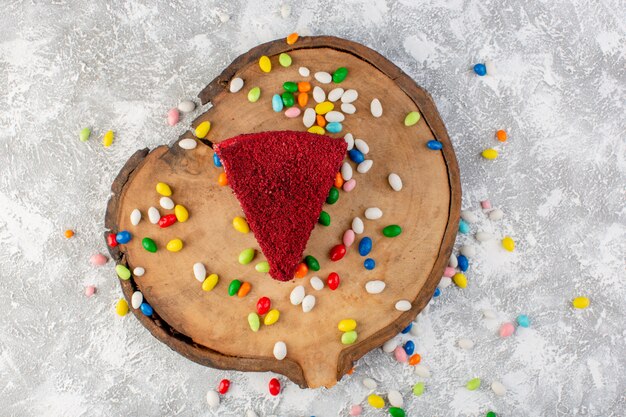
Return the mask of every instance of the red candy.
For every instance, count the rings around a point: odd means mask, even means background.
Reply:
[[[333,290],[337,289],[340,283],[340,278],[338,274],[334,272],[333,272],[331,273],[330,273],[327,279],[327,284],[330,289]]]
[[[170,214],[162,216],[159,220],[158,224],[161,228],[165,228],[170,226],[174,224],[177,220],[176,215],[174,214]]]
[[[280,392],[281,386],[279,380],[275,378],[272,378],[269,382],[269,391],[272,396],[277,396]]]
[[[116,239],[116,234],[112,233],[107,235],[107,244],[111,247],[115,247],[119,244],[118,243]]]
[[[271,305],[271,300],[267,297],[261,297],[257,302],[256,306],[257,312],[259,315],[263,315],[267,313],[270,309]]]
[[[228,379],[225,379],[221,380],[218,386],[218,392],[221,394],[225,394],[229,389],[230,385],[230,381]]]
[[[344,257],[346,253],[346,249],[345,245],[341,244],[338,244],[331,249],[330,253],[330,257],[331,261],[338,261]]]

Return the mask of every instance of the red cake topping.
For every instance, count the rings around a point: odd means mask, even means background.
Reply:
[[[273,131],[237,136],[217,144],[214,148],[222,162],[230,185],[239,201],[248,222],[270,266],[270,275],[275,279],[283,281],[291,280],[304,251],[312,230],[318,219],[324,202],[340,168],[347,146],[344,140],[305,132],[285,131]]]

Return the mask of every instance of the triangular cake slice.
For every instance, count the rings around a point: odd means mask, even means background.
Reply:
[[[247,220],[270,266],[270,275],[281,282],[291,280],[300,261],[311,233],[318,219],[324,202],[339,170],[347,148],[345,140],[305,132],[287,131],[272,131],[240,135],[221,142],[214,147],[223,164],[229,184],[239,201]]]

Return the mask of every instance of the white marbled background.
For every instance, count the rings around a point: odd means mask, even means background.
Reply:
[[[502,416],[624,416],[626,412],[626,298],[625,273],[626,235],[626,34],[624,1],[506,1],[484,0],[419,1],[295,1],[286,7],[279,1],[182,2],[177,0],[136,2],[3,1],[0,29],[0,416],[242,416],[248,408],[263,416],[346,416],[350,405],[362,401],[368,391],[360,382],[366,375],[375,379],[382,393],[391,388],[402,391],[408,416],[483,416],[490,408]],[[475,227],[513,236],[519,244],[516,253],[506,255],[495,243],[481,246],[468,274],[468,289],[447,288],[417,320],[416,348],[433,371],[422,397],[413,397],[409,390],[419,377],[378,349],[358,361],[356,373],[332,389],[302,390],[283,379],[285,389],[278,398],[270,398],[265,387],[271,375],[217,371],[191,363],[155,340],[131,315],[119,319],[112,309],[121,292],[111,263],[97,270],[87,263],[92,252],[106,251],[102,239],[104,211],[111,181],[134,150],[171,142],[188,127],[192,114],[174,129],[165,124],[165,112],[183,98],[192,97],[238,55],[261,42],[285,36],[295,30],[305,34],[332,34],[370,45],[396,63],[433,95],[456,148],[462,174],[464,207],[477,209],[479,200],[489,198],[507,214],[499,224],[483,220]],[[533,324],[505,341],[496,336],[499,324],[528,313]],[[218,410],[209,410],[204,395],[226,376],[234,383]],[[500,70],[496,77],[477,78],[468,68],[489,57]],[[591,297],[591,308],[574,312],[569,301],[578,294]],[[492,162],[481,159],[480,151],[496,144],[502,157]],[[103,149],[100,138],[108,128],[117,132],[114,145]],[[475,375],[483,379],[482,389],[469,393],[463,385]],[[498,398],[488,387],[496,379],[505,384],[508,394]],[[492,136],[499,127],[509,131],[510,142],[500,145]],[[80,143],[77,132],[84,126],[93,127],[92,141]],[[462,351],[455,345],[460,336],[476,342],[474,350]],[[82,293],[86,284],[97,284],[98,294],[89,300]],[[484,320],[482,308],[497,310],[498,320]],[[384,416],[386,412],[365,407],[365,416]],[[77,230],[72,241],[62,237],[66,227]],[[463,235],[459,243],[473,240]]]

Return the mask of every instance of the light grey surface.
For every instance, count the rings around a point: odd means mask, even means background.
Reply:
[[[623,416],[626,411],[624,254],[626,233],[625,198],[625,7],[622,1],[497,2],[489,0],[407,1],[292,2],[289,17],[281,16],[281,2],[166,2],[115,2],[5,2],[0,20],[0,255],[2,277],[0,293],[0,415],[23,416],[219,415],[240,417],[250,407],[260,415],[347,415],[350,404],[362,402],[367,392],[360,382],[366,375],[377,380],[380,393],[392,388],[402,391],[409,416],[482,416],[490,408],[502,416]],[[106,250],[101,238],[104,211],[111,181],[134,149],[172,142],[195,116],[187,116],[175,129],[165,125],[165,112],[181,99],[192,97],[237,56],[255,45],[293,32],[331,34],[363,42],[395,62],[433,95],[457,151],[462,175],[464,207],[478,209],[478,202],[487,197],[507,214],[498,224],[483,220],[472,228],[490,230],[498,237],[508,233],[518,241],[518,251],[506,255],[495,242],[483,246],[471,264],[468,289],[448,288],[418,320],[417,350],[433,372],[423,397],[413,398],[409,388],[420,378],[379,350],[366,355],[357,365],[357,371],[330,390],[302,390],[282,378],[285,389],[277,399],[268,397],[266,385],[271,375],[216,371],[191,363],[155,340],[132,316],[117,318],[112,307],[121,294],[111,263],[97,270],[87,263],[91,253]],[[505,340],[497,338],[498,325],[522,313],[530,315],[532,326]],[[208,410],[204,395],[226,376],[234,383],[218,410]],[[494,77],[477,78],[468,68],[487,58],[494,60],[500,72]],[[574,312],[569,301],[578,295],[590,296],[591,308]],[[492,162],[479,158],[480,150],[493,146],[499,149],[502,157]],[[509,392],[497,398],[488,387],[494,379],[504,382]],[[114,146],[105,150],[99,142],[107,129],[116,131]],[[462,386],[475,375],[484,379],[481,389],[471,393]],[[476,341],[475,349],[463,352],[455,344],[460,336]],[[78,131],[86,125],[95,130],[89,143],[78,142]],[[499,145],[492,136],[499,127],[509,131],[510,142]],[[89,300],[82,293],[86,284],[97,284],[98,294]],[[498,312],[498,320],[482,319],[481,309],[489,307]],[[65,228],[75,228],[77,237],[68,241],[61,236]],[[366,416],[387,414],[364,406]]]

